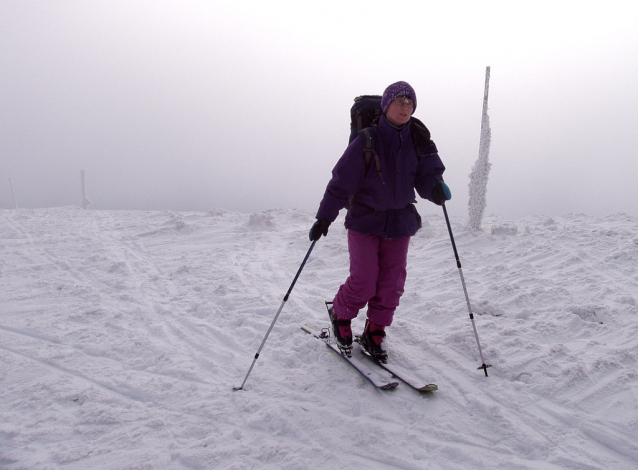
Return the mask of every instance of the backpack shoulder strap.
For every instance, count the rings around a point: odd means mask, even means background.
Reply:
[[[363,139],[363,149],[365,164],[365,171],[364,178],[368,173],[372,162],[374,159],[376,170],[383,184],[385,184],[381,170],[380,159],[376,149],[376,135],[374,127],[368,127],[361,130],[358,134]],[[353,206],[356,201],[356,194],[348,196],[348,201],[345,207],[349,209]]]
[[[375,140],[376,136],[373,128],[369,127],[363,129],[360,133],[364,139],[364,152],[366,175],[371,165],[373,159],[374,161],[376,170],[380,177],[383,184],[385,184],[381,170],[380,159],[378,154],[376,150],[376,144]]]

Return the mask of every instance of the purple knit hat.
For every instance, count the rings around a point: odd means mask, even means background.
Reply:
[[[382,97],[381,106],[383,113],[385,113],[387,108],[392,101],[399,97],[406,96],[410,98],[414,101],[413,113],[416,109],[417,103],[416,94],[414,90],[407,82],[403,81],[399,81],[388,86],[385,90]]]

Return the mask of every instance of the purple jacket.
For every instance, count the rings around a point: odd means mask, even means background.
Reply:
[[[346,228],[362,233],[371,234],[386,238],[395,238],[414,235],[421,226],[421,219],[413,203],[416,202],[415,189],[421,197],[431,200],[431,193],[437,180],[441,180],[445,168],[432,141],[421,158],[417,158],[411,136],[411,122],[399,130],[389,124],[384,115],[375,129],[375,141],[380,160],[382,180],[373,161],[367,170],[363,151],[364,139],[360,136],[351,142],[334,168],[316,217],[333,222],[341,209],[347,206],[351,195],[355,201],[349,207],[345,223]]]

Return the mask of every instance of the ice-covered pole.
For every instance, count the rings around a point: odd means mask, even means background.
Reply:
[[[470,175],[469,192],[469,216],[470,228],[477,231],[481,229],[481,225],[486,205],[486,197],[488,176],[491,165],[489,162],[489,152],[491,140],[491,132],[488,113],[488,102],[490,71],[490,66],[486,66],[486,73],[480,138],[479,151],[479,156],[473,167]]]
[[[12,178],[9,178],[9,182],[12,196],[13,200],[14,208],[17,209],[17,202],[15,194],[14,187],[13,183]]]
[[[82,200],[82,206],[85,210],[89,208],[92,203],[88,198],[87,196],[86,183],[85,174],[85,170],[81,170],[81,178]]]

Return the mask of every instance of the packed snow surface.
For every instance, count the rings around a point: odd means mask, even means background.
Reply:
[[[393,391],[378,391],[320,342],[300,329],[300,324],[326,325],[325,300],[330,300],[349,272],[345,230],[339,220],[315,246],[243,390],[237,391],[310,245],[307,237],[313,214],[295,210],[272,210],[248,215],[218,210],[207,213],[120,211],[90,211],[72,208],[0,211],[0,469],[428,469],[544,469],[638,469],[638,219],[621,214],[602,218],[575,215],[504,220],[496,216],[485,217],[482,232],[471,232],[453,204],[448,206],[485,360],[492,365],[488,377],[476,369],[481,363],[443,215],[426,215],[423,229],[411,240],[407,289],[388,334],[390,359],[409,366],[440,386],[438,392],[419,394],[403,384]],[[363,328],[364,312],[354,322],[355,332]]]

